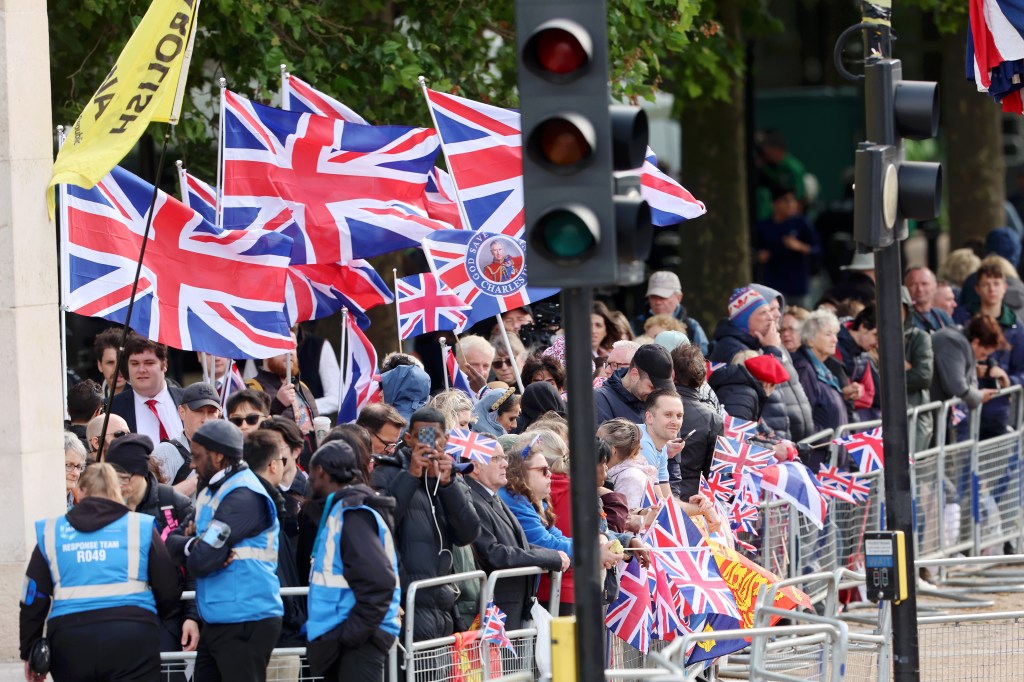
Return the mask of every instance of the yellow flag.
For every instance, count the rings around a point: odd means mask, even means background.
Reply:
[[[53,187],[61,182],[91,188],[125,157],[145,131],[150,121],[177,122],[194,40],[195,24],[200,0],[154,0],[112,69],[75,122],[57,156],[47,194],[47,200],[51,219],[54,212]]]

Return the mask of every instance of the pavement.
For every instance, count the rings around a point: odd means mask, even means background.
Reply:
[[[0,682],[24,682],[24,670],[23,665],[20,661],[16,663],[0,663]]]

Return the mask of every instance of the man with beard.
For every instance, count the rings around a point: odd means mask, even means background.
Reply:
[[[168,537],[168,549],[185,564],[196,580],[196,602],[203,625],[196,661],[195,678],[202,680],[240,679],[265,681],[268,662],[282,626],[283,606],[277,574],[279,525],[276,506],[257,477],[243,461],[243,438],[239,428],[224,420],[205,422],[194,434],[191,442],[193,467],[197,473],[202,491],[198,497],[195,525],[182,534]]]

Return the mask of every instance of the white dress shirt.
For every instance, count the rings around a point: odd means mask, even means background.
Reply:
[[[175,404],[165,383],[164,389],[153,398],[157,401],[156,408],[168,438],[175,438],[183,432],[183,426]],[[134,392],[134,399],[137,433],[149,436],[155,444],[160,442],[160,425],[155,416],[146,403],[149,399]]]

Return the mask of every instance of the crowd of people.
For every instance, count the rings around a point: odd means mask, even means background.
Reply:
[[[410,583],[465,571],[533,567],[564,573],[560,611],[573,612],[570,458],[597,467],[601,506],[600,563],[612,576],[624,560],[648,561],[640,537],[658,509],[646,498],[676,497],[687,513],[713,530],[726,525],[699,490],[701,476],[708,476],[725,415],[758,424],[758,436],[781,460],[800,461],[816,471],[822,455],[798,442],[814,433],[879,415],[878,335],[871,262],[856,258],[847,278],[810,309],[789,305],[780,291],[756,282],[739,288],[722,305],[723,316],[709,336],[684,308],[680,279],[671,271],[653,272],[647,285],[648,310],[635,321],[597,301],[592,310],[593,385],[566,384],[564,335],[528,348],[518,332],[533,321],[528,307],[503,314],[508,343],[500,333],[462,336],[456,344],[458,363],[471,389],[432,391],[432,379],[416,356],[394,352],[380,363],[382,397],[363,406],[354,422],[321,430],[324,386],[315,371],[301,371],[300,351],[265,360],[243,386],[233,381],[231,362],[217,359],[205,380],[179,388],[168,378],[166,348],[133,332],[124,345],[124,362],[118,367],[119,328],[98,334],[94,348],[102,383],[86,379],[69,388],[65,439],[66,515],[40,521],[21,601],[21,652],[28,680],[42,679],[33,663],[46,643],[54,679],[157,679],[160,651],[196,651],[195,680],[265,679],[274,647],[305,646],[308,661],[286,655],[274,661],[272,679],[297,679],[303,664],[328,679],[382,680],[388,650],[406,626],[402,608]],[[908,405],[956,397],[981,410],[982,436],[1007,431],[1008,402],[997,389],[1024,382],[1023,288],[1013,263],[1000,256],[953,252],[943,281],[921,266],[906,271],[903,303]],[[474,628],[480,598],[471,583],[417,590],[412,636],[419,642]],[[511,631],[529,620],[539,583],[529,576],[499,581],[493,597]],[[586,452],[569,452],[566,400],[595,399],[596,438]],[[465,428],[497,439],[500,449],[486,463],[445,454],[450,435]],[[934,439],[934,424],[922,419],[914,436],[919,449]],[[308,597],[281,596],[279,588],[309,586]],[[317,366],[324,355],[319,345],[308,353]],[[182,590],[196,590],[196,600],[181,601]]]

